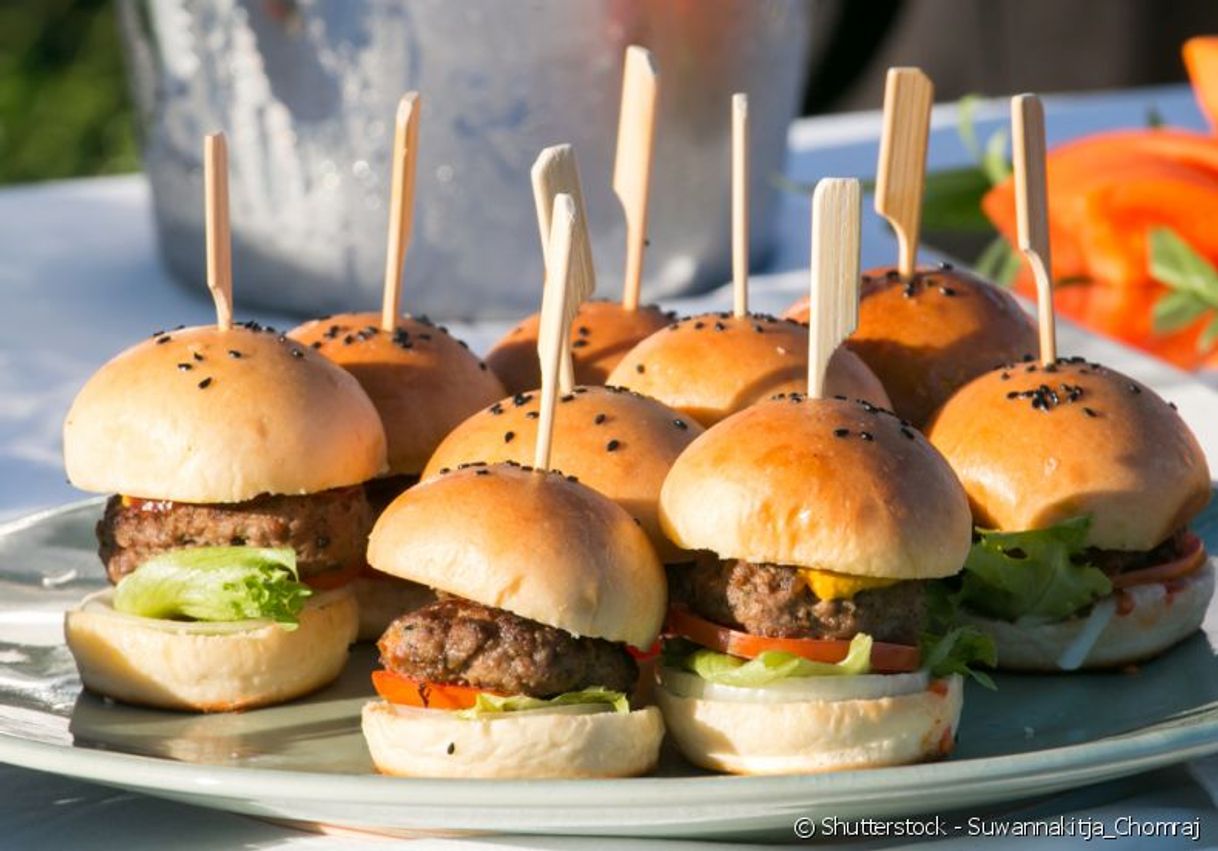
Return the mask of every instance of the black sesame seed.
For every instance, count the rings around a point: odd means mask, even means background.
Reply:
[[[290,353],[293,358],[300,359],[304,357],[304,350],[294,348],[290,350]]]
[[[645,365],[641,363],[636,365],[635,370],[636,368],[636,373],[641,374],[645,372]]]
[[[939,286],[939,292],[943,295],[948,297],[952,297],[956,295],[957,291],[953,288],[946,286]]]
[[[171,340],[171,337],[167,335],[159,337],[155,341],[157,345],[161,345],[167,343]]]
[[[238,359],[242,357],[241,351],[229,349],[227,353],[231,358]]]
[[[705,327],[705,323],[700,321],[695,322],[693,326],[695,330],[700,330]]]
[[[441,475],[445,475],[451,472],[451,468],[447,467],[442,467],[439,471]]]
[[[566,476],[566,480],[573,483],[578,483],[579,481],[578,477],[573,475]]]
[[[1086,416],[1094,418],[1098,416],[1097,412],[1093,409],[1085,406],[1082,410]]]
[[[585,337],[590,335],[590,329],[586,326],[580,326],[576,329],[579,336]]]
[[[1167,402],[1168,405],[1173,411],[1178,410],[1176,403],[1172,402]]]
[[[318,350],[322,347],[322,341],[315,341],[310,344],[313,349]]]
[[[349,334],[343,338],[344,345],[350,345],[353,343],[355,338]]]
[[[1137,384],[1131,383],[1127,386],[1130,392],[1136,394],[1141,394],[1141,388]]]
[[[188,363],[178,363],[177,366],[178,370],[183,371],[188,371],[192,369],[192,364]]]
[[[571,342],[571,347],[574,349],[585,348],[588,344],[588,340],[584,339],[577,339]]]
[[[607,420],[607,415],[603,413],[598,413],[594,418],[594,424],[602,424]]]
[[[606,451],[611,452],[615,451],[621,446],[620,442],[616,439],[611,439],[606,445]]]
[[[900,431],[902,435],[911,440],[915,439],[915,435],[909,428],[905,427],[901,427]]]
[[[196,362],[200,362],[204,361],[204,357],[200,353],[196,352],[192,352],[192,357]]]
[[[683,420],[678,418],[673,420],[673,425],[677,428],[683,430],[688,429],[688,424]]]
[[[449,755],[453,755],[455,752],[455,743],[451,742],[447,745],[446,752]]]
[[[849,429],[843,428],[836,428],[833,432],[834,436],[839,438],[843,438],[848,437],[850,433]]]
[[[199,382],[197,385],[199,389],[205,389],[211,385],[212,381],[212,377],[207,377]]]
[[[858,434],[860,438],[865,441],[874,441],[874,436],[870,432],[862,431]]]
[[[574,393],[571,394],[566,394],[560,397],[559,400],[562,403],[569,403],[575,399]]]
[[[714,325],[714,329],[717,331],[723,331],[727,329],[724,323],[717,320]]]
[[[515,432],[511,431],[507,431],[504,435],[504,443],[510,443],[516,437]]]
[[[475,471],[475,475],[480,476],[485,476],[490,475],[490,471],[484,468],[480,468]]]
[[[480,370],[483,371],[487,371],[488,369],[488,365],[484,362],[480,361],[478,365]]]

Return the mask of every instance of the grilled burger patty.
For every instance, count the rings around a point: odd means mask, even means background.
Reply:
[[[504,693],[546,697],[595,686],[626,692],[633,690],[638,674],[637,666],[623,646],[603,639],[575,636],[565,631],[457,597],[444,597],[434,603],[396,619],[378,642],[383,666],[394,673],[418,681],[460,684]]]
[[[1096,548],[1087,548],[1076,558],[1079,562],[1095,566],[1111,577],[1120,573],[1169,563],[1182,556],[1189,533],[1185,527],[1174,533],[1166,540],[1149,551],[1103,550]]]
[[[374,519],[361,486],[301,496],[261,496],[247,502],[230,504],[200,504],[153,501],[124,505],[121,496],[111,496],[96,528],[100,555],[112,581],[116,581],[153,556],[168,549],[202,546],[226,546],[291,547],[296,551],[301,578],[350,567],[364,560],[366,541]]]
[[[728,627],[761,636],[831,639],[850,639],[861,631],[877,641],[917,645],[925,620],[925,590],[922,581],[901,581],[886,587],[861,591],[850,599],[822,600],[814,594],[795,567],[739,561],[716,562],[707,560],[693,565],[682,565],[668,569],[670,599],[707,619]]]

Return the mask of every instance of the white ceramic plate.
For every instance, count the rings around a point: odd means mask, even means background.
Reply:
[[[797,816],[879,817],[917,814],[984,805],[1063,790],[1218,751],[1218,660],[1206,635],[1197,635],[1171,653],[1134,673],[1051,676],[1000,676],[996,694],[970,686],[956,755],[943,763],[871,771],[777,778],[714,777],[702,774],[668,753],[657,777],[604,781],[435,781],[375,776],[359,732],[358,710],[371,693],[368,675],[375,661],[372,647],[360,647],[341,682],[296,704],[238,714],[198,716],[125,707],[83,693],[61,634],[61,611],[105,581],[94,551],[93,529],[101,504],[92,500],[0,527],[0,761],[220,809],[273,818],[390,831],[435,830],[722,837],[769,833],[787,838]],[[1198,526],[1212,548],[1218,550],[1218,511],[1210,510]]]

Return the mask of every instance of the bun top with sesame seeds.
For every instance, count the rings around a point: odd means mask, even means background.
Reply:
[[[986,373],[964,387],[944,405],[928,425],[929,438],[954,467],[968,494],[977,525],[1011,532],[1044,528],[1081,515],[1092,516],[1086,545],[1103,549],[1140,551],[1152,549],[1186,524],[1210,499],[1210,477],[1206,459],[1196,438],[1172,406],[1147,387],[1115,371],[1079,358],[1061,358],[1053,365],[1018,362]]]
[[[775,394],[807,390],[809,335],[806,325],[757,313],[738,317],[724,311],[686,318],[647,338],[627,354],[610,375],[607,383],[622,386],[653,397],[707,426]],[[826,378],[826,394],[862,398],[886,408],[890,400],[879,380],[857,356],[841,347],[831,357]]]
[[[833,398],[814,400],[790,394],[758,404],[707,429],[677,460],[663,486],[660,501],[661,524],[670,538],[682,548],[708,550],[723,558],[829,571],[856,576],[906,580],[938,578],[959,572],[971,545],[972,525],[965,493],[945,460],[920,433],[888,411],[870,403]]]
[[[661,485],[676,457],[703,430],[696,422],[650,398],[618,388],[581,386],[557,401],[551,465],[616,501],[639,521],[665,563],[689,557],[664,537],[659,528],[658,502]],[[523,393],[499,401],[466,420],[444,439],[422,473],[425,479],[472,461],[532,463],[538,425],[539,400],[536,393]]]
[[[75,398],[64,424],[64,451],[68,480],[83,490],[120,493],[135,497],[199,503],[235,503],[263,494],[300,495],[361,483],[386,470],[386,441],[373,403],[352,377],[308,347],[253,322],[221,330],[212,325],[161,332],[118,355],[94,374]]]
[[[379,517],[369,540],[368,562],[377,570],[573,633],[650,648],[660,629],[667,606],[665,574],[645,534],[623,508],[604,496],[556,471],[540,471],[513,463],[473,464],[430,478],[401,494]]]
[[[504,395],[503,388],[496,376],[462,342],[424,317],[401,316],[393,333],[381,330],[379,313],[346,313],[304,323],[288,333],[289,337],[316,350],[351,373],[366,391],[381,417],[388,439],[389,474],[396,475],[418,475],[443,437],[468,416]]]
[[[619,302],[599,301],[583,301],[572,323],[571,336],[571,351],[576,383],[582,385],[604,385],[609,374],[626,353],[641,340],[672,322],[675,316],[654,305],[641,306],[633,310],[623,307]],[[509,331],[487,355],[487,363],[503,383],[509,394],[539,389],[540,384],[540,367],[537,351],[540,314],[533,314]]]
[[[1009,293],[951,265],[945,263],[937,268],[920,268],[913,280],[903,280],[894,268],[873,269],[863,274],[858,327],[845,344],[872,369],[886,388],[896,412],[920,427],[949,396],[971,379],[1002,363],[1038,351],[1037,334],[1032,321]],[[806,298],[788,308],[785,316],[806,322],[809,318]]]

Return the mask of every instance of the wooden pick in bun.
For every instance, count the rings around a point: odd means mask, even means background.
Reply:
[[[532,465],[476,462],[428,479],[401,495],[380,517],[370,539],[368,560],[375,569],[442,592],[440,600],[396,619],[378,642],[383,669],[372,675],[380,700],[364,706],[363,731],[376,766],[384,773],[444,777],[550,777],[625,776],[646,772],[655,764],[664,730],[658,709],[630,707],[639,672],[627,646],[650,647],[658,635],[666,605],[663,570],[644,532],[629,514],[609,498],[549,468],[564,331],[582,294],[570,273],[572,236],[578,219],[572,196],[560,192],[554,199],[540,350],[543,368],[539,425]],[[552,167],[564,167],[551,150],[541,158]]]
[[[365,491],[374,512],[379,513],[397,495],[416,482],[428,458],[449,431],[471,414],[503,395],[503,386],[487,366],[444,328],[425,318],[400,313],[403,266],[411,234],[414,179],[421,97],[412,91],[400,100],[396,121],[386,266],[381,313],[347,313],[307,322],[288,333],[290,337],[312,347],[353,375],[373,402],[384,426],[388,445],[388,469],[386,474],[368,482]],[[360,604],[360,639],[374,640],[402,610],[428,603],[432,595],[416,585],[388,579],[366,571],[351,582]]]
[[[353,377],[308,347],[255,323],[232,324],[223,136],[212,136],[206,145],[210,285],[217,305],[217,325],[161,332],[120,354],[91,377],[72,404],[63,429],[65,464],[70,481],[82,489],[114,493],[97,528],[101,557],[116,588],[93,596],[65,616],[65,634],[86,688],[116,699],[166,708],[220,711],[283,701],[320,687],[338,676],[356,631],[358,613],[350,592],[333,589],[363,567],[363,545],[373,520],[361,485],[386,470],[386,439],[376,409]]]
[[[704,768],[746,774],[786,774],[894,765],[942,756],[951,750],[962,704],[961,677],[925,667],[921,647],[928,620],[928,582],[959,571],[970,543],[970,520],[966,496],[945,461],[920,434],[889,411],[863,401],[784,394],[734,414],[708,429],[677,460],[662,488],[660,506],[662,528],[679,547],[708,551],[711,558],[669,570],[671,605],[663,664],[656,692],[668,728],[685,757]],[[810,354],[807,384],[823,394],[829,355],[849,329],[857,295],[858,181],[826,180],[814,193],[813,290],[824,309]]]
[[[1099,364],[1056,355],[1045,186],[1043,111],[1036,96],[1022,95],[1011,100],[1020,247],[1028,257],[1038,283],[1040,360],[1008,364],[975,379],[946,402],[929,424],[928,435],[953,466],[968,493],[978,533],[960,582],[959,597],[967,620],[986,629],[997,641],[999,666],[1016,669],[1059,670],[1121,666],[1158,654],[1198,628],[1214,590],[1214,573],[1201,542],[1186,526],[1210,499],[1210,474],[1200,445],[1175,410],[1149,388]]]
[[[920,268],[911,279],[903,279],[896,269],[880,268],[863,273],[858,329],[846,342],[846,348],[861,358],[882,383],[892,401],[892,408],[920,428],[941,404],[968,381],[1002,363],[1017,360],[1036,349],[1036,333],[1032,321],[1009,293],[947,263],[937,268]],[[810,320],[806,298],[788,308],[784,316],[804,322]]]
[[[621,106],[612,186],[625,212],[626,238],[625,272],[621,302],[583,301],[575,314],[569,340],[574,385],[603,385],[612,369],[633,346],[675,318],[656,305],[640,305],[644,255],[647,242],[647,212],[656,114],[659,92],[659,74],[651,52],[633,44],[625,50]],[[540,314],[532,314],[507,333],[488,354],[487,362],[512,395],[541,387],[541,372],[537,349],[541,323]],[[543,253],[549,237],[549,211],[556,191],[571,194],[581,218],[585,216],[581,184],[571,151],[571,167],[563,180],[551,181],[535,170],[534,185]],[[581,237],[574,248],[573,271],[590,293],[595,291],[595,272],[589,243]]]

